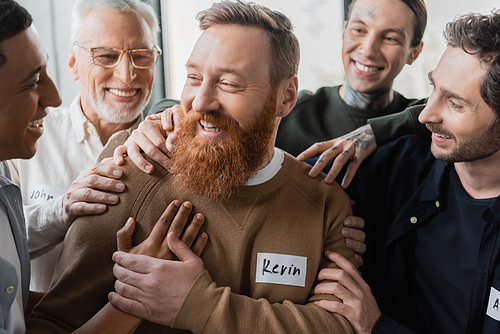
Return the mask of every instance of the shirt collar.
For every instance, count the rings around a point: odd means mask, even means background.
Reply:
[[[420,197],[421,202],[441,200],[447,196],[443,193],[443,189],[449,189],[449,176],[451,168],[455,168],[453,163],[447,163],[436,159],[429,171],[425,179]],[[498,221],[500,221],[500,196],[498,196],[488,208]]]
[[[80,97],[80,92],[72,102],[69,109],[72,125],[76,138],[79,143],[83,142],[86,137],[86,133],[92,134],[97,132],[94,125],[89,121],[83,112],[81,108]],[[112,138],[123,131],[127,132],[127,138],[131,135],[132,131],[138,128],[139,125],[142,120],[142,113],[137,119],[133,125],[125,130],[119,131],[113,134]]]
[[[247,182],[246,186],[252,186],[261,184],[266,182],[274,177],[278,173],[282,166],[284,161],[284,152],[278,149],[279,148],[274,148],[274,152],[273,157],[269,164],[265,167],[254,174]]]
[[[432,165],[425,179],[420,198],[420,201],[431,201],[440,200],[444,197],[442,193],[442,184],[444,180],[444,176],[447,175],[450,168],[454,168],[452,164],[441,161],[436,159]]]
[[[10,172],[7,161],[0,161],[0,189],[1,189],[7,186],[13,185],[11,178]]]

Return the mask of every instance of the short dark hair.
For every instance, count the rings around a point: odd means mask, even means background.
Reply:
[[[266,32],[268,45],[270,50],[270,76],[271,86],[274,88],[284,80],[297,73],[299,64],[300,56],[299,42],[293,32],[293,26],[289,18],[282,13],[252,2],[244,2],[240,0],[232,1],[227,0],[219,3],[215,3],[209,8],[198,13],[197,17],[200,29],[205,30],[216,24],[222,24],[248,26],[260,28]]]
[[[427,9],[424,0],[399,0],[404,3],[411,9],[415,16],[413,27],[413,37],[411,43],[411,47],[415,47],[419,45],[422,40],[424,32],[426,27],[427,21]],[[357,0],[353,0],[349,7],[347,22],[350,19],[354,5]]]
[[[26,30],[32,23],[32,18],[28,11],[16,2],[12,0],[0,0],[0,43],[7,39],[13,37],[19,33]],[[7,60],[6,56],[3,53],[0,44],[0,68],[4,65]]]
[[[487,105],[500,117],[500,10],[494,10],[489,14],[469,13],[455,18],[453,21],[448,23],[444,35],[448,47],[456,47],[461,48],[469,54],[477,55],[481,62],[487,66],[487,74],[480,87],[480,92],[481,96]]]

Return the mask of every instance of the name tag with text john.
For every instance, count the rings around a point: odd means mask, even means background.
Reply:
[[[33,183],[29,183],[27,189],[27,196],[26,201],[27,205],[42,204],[53,199],[66,193],[66,189],[59,188],[45,185]]]
[[[305,287],[305,283],[307,268],[307,257],[281,254],[267,253],[257,253],[256,280],[257,283],[270,283],[303,287]]]

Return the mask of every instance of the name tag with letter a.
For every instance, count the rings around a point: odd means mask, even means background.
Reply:
[[[499,291],[493,287],[491,287],[489,300],[486,314],[490,317],[497,321],[500,321],[500,291]]]

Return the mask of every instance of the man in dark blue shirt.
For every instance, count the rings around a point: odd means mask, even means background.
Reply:
[[[333,293],[342,299],[344,303],[321,301],[317,305],[344,315],[351,323],[357,333],[500,333],[500,172],[500,19],[500,11],[494,11],[489,15],[467,14],[448,24],[445,34],[448,46],[437,67],[428,75],[433,89],[426,107],[421,112],[419,120],[432,133],[431,137],[414,135],[401,138],[380,148],[371,159],[361,166],[348,191],[352,199],[356,200],[356,214],[366,220],[367,247],[363,277],[338,254],[330,254],[330,258],[345,270],[325,270],[319,274],[319,280],[329,279],[338,282],[318,284],[313,293]]]

